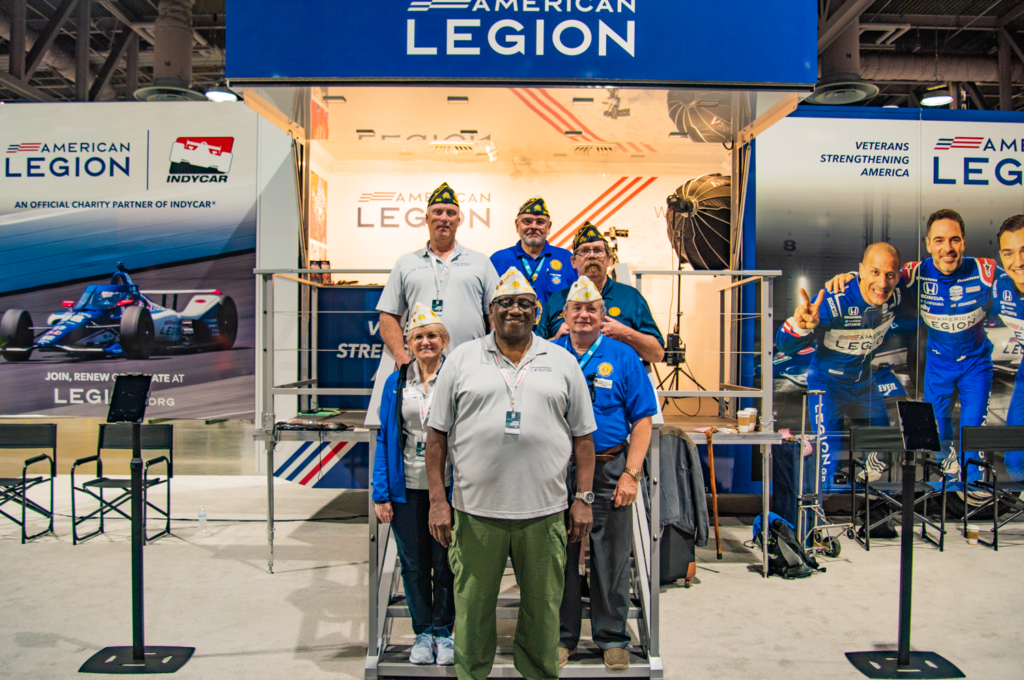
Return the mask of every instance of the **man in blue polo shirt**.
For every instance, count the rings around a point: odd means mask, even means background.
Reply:
[[[572,265],[572,254],[568,250],[550,245],[547,240],[553,223],[543,197],[535,197],[527,200],[519,209],[515,223],[520,240],[515,246],[495,252],[490,258],[497,272],[506,272],[509,267],[514,267],[524,275],[536,292],[538,306],[543,310],[551,293],[568,288],[578,277]]]
[[[657,414],[657,398],[644,367],[635,352],[628,346],[602,334],[602,321],[605,317],[604,301],[594,284],[584,275],[569,289],[564,316],[570,333],[554,342],[576,356],[589,386],[597,428],[593,435],[597,461],[593,472],[593,523],[590,535],[591,564],[590,595],[592,640],[603,652],[607,669],[621,671],[629,667],[628,645],[631,639],[628,629],[630,557],[632,542],[632,512],[630,506],[636,498],[641,470],[650,442],[653,415]],[[582,607],[578,566],[582,542],[568,544],[564,591],[560,611],[559,664],[563,667],[577,647],[581,635]],[[567,486],[570,499],[576,494],[576,468],[572,458],[567,473]]]
[[[573,265],[579,275],[588,277],[602,296],[606,310],[600,331],[603,335],[629,345],[644,362],[656,363],[664,357],[664,342],[646,301],[634,287],[611,280],[606,273],[613,262],[612,254],[607,242],[597,228],[588,221],[578,230],[573,242]],[[568,288],[551,294],[534,331],[539,335],[552,341],[563,337],[569,333],[563,314]]]

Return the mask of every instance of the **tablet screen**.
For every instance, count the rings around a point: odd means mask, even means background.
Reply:
[[[143,421],[148,400],[152,376],[140,374],[117,375],[107,418],[107,423],[130,423]]]
[[[909,451],[929,451],[936,452],[942,449],[939,440],[939,434],[932,404],[927,402],[907,401],[901,401],[897,404],[900,423],[905,449]]]

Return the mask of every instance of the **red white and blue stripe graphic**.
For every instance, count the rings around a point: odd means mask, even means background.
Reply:
[[[280,465],[273,471],[276,477],[305,486],[313,486],[329,472],[355,446],[357,442],[304,442]]]
[[[937,143],[934,150],[963,149],[980,149],[985,139],[984,137],[957,136],[952,138],[940,138]]]
[[[38,152],[43,144],[39,143],[21,143],[19,144],[12,144],[8,146],[7,154],[12,154],[20,152]]]
[[[572,241],[576,231],[587,221],[599,228],[616,213],[630,202],[640,193],[654,182],[658,177],[621,177],[593,201],[549,237],[549,242],[558,247],[567,247]]]

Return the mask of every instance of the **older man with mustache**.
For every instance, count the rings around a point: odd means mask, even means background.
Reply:
[[[606,311],[601,328],[602,335],[624,343],[633,348],[643,361],[653,363],[661,361],[664,355],[664,340],[654,320],[647,302],[634,287],[609,279],[608,269],[614,261],[607,242],[598,229],[588,221],[578,231],[573,242],[573,265],[580,276],[587,276],[598,290],[605,303]],[[563,289],[551,295],[535,331],[540,336],[554,341],[568,334],[569,330],[565,322],[563,310],[566,303],[568,289]]]

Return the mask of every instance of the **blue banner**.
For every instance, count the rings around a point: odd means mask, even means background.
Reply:
[[[268,81],[276,79],[336,80],[569,82],[583,80],[635,83],[712,84],[813,87],[817,79],[817,7],[811,0],[768,2],[760,0],[719,0],[713,3],[690,0],[390,0],[379,2],[356,0],[307,0],[289,3],[286,13],[272,0],[228,0],[226,74],[233,81]]]
[[[379,335],[379,313],[375,309],[383,289],[380,285],[338,288],[322,288],[319,293],[319,319],[317,328],[318,358],[316,375],[319,387],[340,388],[373,388],[375,374],[385,347]],[[361,396],[322,396],[318,398],[319,406],[358,409],[366,409],[370,398]]]

